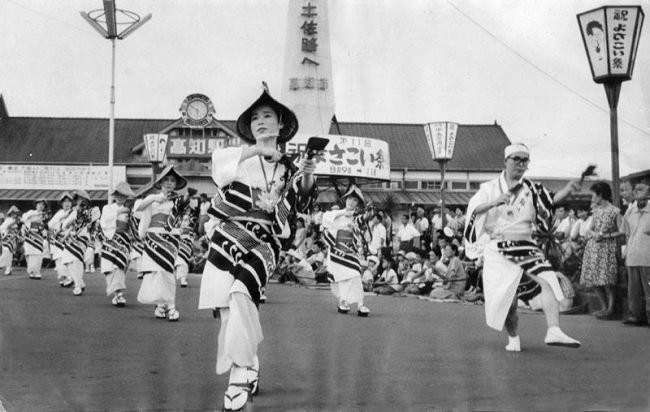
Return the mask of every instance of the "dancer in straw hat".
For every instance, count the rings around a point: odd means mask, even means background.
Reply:
[[[131,218],[131,210],[126,204],[127,199],[132,199],[136,196],[126,182],[119,182],[112,194],[114,202],[103,207],[100,222],[105,239],[101,249],[101,271],[105,276],[107,297],[113,295],[111,302],[114,306],[122,307],[127,304],[123,292],[126,288],[126,271],[128,266],[132,240],[137,230],[135,223]]]
[[[64,247],[64,232],[62,229],[62,222],[72,213],[73,195],[66,191],[59,198],[59,202],[61,207],[52,217],[48,222],[48,226],[50,234],[50,250],[55,264],[55,268],[60,286],[65,287],[70,287],[73,283],[72,279],[67,276],[62,262]]]
[[[258,346],[263,339],[258,310],[263,288],[276,267],[282,245],[291,237],[290,215],[309,212],[317,196],[314,176],[315,162],[309,158],[303,159],[298,171],[280,152],[279,146],[293,138],[299,128],[297,118],[291,110],[276,100],[265,90],[259,98],[238,117],[237,126],[238,133],[250,146],[228,148],[214,151],[212,157],[212,175],[218,189],[208,213],[222,220],[212,235],[209,255],[202,278],[199,303],[199,309],[213,309],[221,320],[218,340],[216,373],[230,373],[229,384],[224,397],[224,410],[241,410],[257,391],[259,380]]]

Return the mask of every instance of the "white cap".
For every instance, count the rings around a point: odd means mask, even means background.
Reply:
[[[510,145],[505,148],[504,154],[504,158],[508,159],[512,154],[517,153],[524,152],[522,153],[530,154],[529,149],[524,144],[520,143],[516,143]]]

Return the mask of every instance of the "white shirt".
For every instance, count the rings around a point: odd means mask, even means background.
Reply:
[[[380,248],[386,245],[386,229],[380,222],[373,227],[372,232],[372,240],[368,245],[368,249],[371,254],[377,254]]]
[[[420,232],[411,224],[409,222],[406,226],[402,225],[399,228],[396,236],[403,242],[408,242],[415,238],[420,236]]]

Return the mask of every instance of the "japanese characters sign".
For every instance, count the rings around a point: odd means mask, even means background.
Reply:
[[[300,128],[303,133],[324,134],[329,133],[331,120],[334,114],[334,102],[332,78],[332,65],[330,45],[328,1],[323,0],[288,0],[287,31],[284,56],[282,94],[282,102],[293,109],[300,121]]]
[[[577,15],[594,80],[599,83],[613,77],[622,80],[631,80],[635,58],[644,17],[642,9],[638,6],[606,6]]]
[[[170,137],[166,155],[171,158],[176,157],[199,158],[209,158],[214,150],[227,147],[228,145],[226,137],[208,137],[204,138],[186,137]]]
[[[108,166],[81,165],[77,166],[43,165],[0,165],[0,189],[29,189],[52,190],[71,190],[75,189],[94,190],[108,190]],[[126,180],[126,166],[113,166],[113,178],[114,184]]]
[[[148,158],[150,162],[162,162],[165,160],[166,148],[168,140],[168,134],[145,134],[144,139],[145,145],[147,149]]]
[[[458,123],[444,122],[436,122],[432,123],[429,123],[424,126],[424,130],[431,155],[434,160],[448,160],[452,158],[455,145],[458,127]]]
[[[390,156],[388,143],[382,140],[363,137],[332,135],[318,135],[330,139],[323,156],[316,158],[317,165],[315,174],[353,177],[365,177],[386,180],[390,180]],[[299,133],[286,146],[287,153],[300,153],[304,155],[308,140],[312,135]]]

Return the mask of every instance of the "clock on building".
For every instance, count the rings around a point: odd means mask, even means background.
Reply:
[[[212,121],[213,115],[215,112],[213,104],[208,97],[202,94],[191,94],[185,98],[180,108],[184,123],[191,127],[205,127]]]

